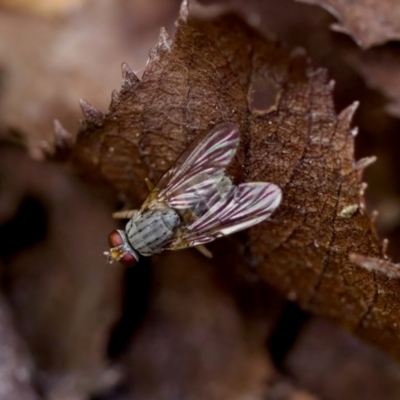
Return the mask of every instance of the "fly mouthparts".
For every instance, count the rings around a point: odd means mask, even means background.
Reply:
[[[110,252],[106,251],[104,251],[103,254],[106,257],[107,263],[112,264],[114,260],[114,259],[111,254]]]
[[[109,264],[111,264],[115,261],[119,261],[126,266],[132,266],[137,263],[139,259],[139,255],[132,249],[128,248],[126,243],[121,243],[123,244],[110,248],[110,250],[103,253],[106,257]]]

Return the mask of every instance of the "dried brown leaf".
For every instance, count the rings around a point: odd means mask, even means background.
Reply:
[[[314,5],[318,5],[324,8],[337,18],[339,22],[331,26],[333,30],[350,35],[360,47],[367,48],[393,40],[400,40],[400,27],[398,22],[400,18],[400,3],[396,0],[359,0],[350,2],[345,0],[296,0],[301,2]]]
[[[139,81],[125,65],[123,85],[119,95],[115,95],[100,127],[97,118],[87,118],[79,133],[73,152],[74,163],[83,172],[106,180],[137,205],[146,195],[144,176],[156,180],[195,136],[219,122],[230,120],[240,124],[242,140],[235,164],[229,171],[239,180],[274,182],[283,189],[283,202],[273,219],[250,230],[244,248],[261,276],[312,312],[327,316],[348,329],[377,344],[399,358],[398,347],[399,327],[392,322],[397,319],[399,298],[394,281],[359,266],[349,260],[350,252],[376,258],[383,257],[383,252],[365,208],[364,197],[365,184],[361,180],[363,169],[372,159],[354,161],[354,138],[357,131],[350,126],[357,103],[336,114],[332,98],[333,84],[327,77],[326,71],[313,67],[303,50],[296,50],[290,53],[275,42],[266,40],[235,16],[228,15],[209,21],[189,17],[184,3],[174,41],[162,29],[158,45],[152,50],[143,78]],[[252,91],[260,86],[270,88],[266,97],[271,97],[271,88],[277,91],[274,104],[268,109],[255,109],[251,97]]]

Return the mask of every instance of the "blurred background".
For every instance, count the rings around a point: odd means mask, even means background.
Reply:
[[[44,161],[44,151],[54,144],[53,120],[57,118],[70,133],[76,134],[82,114],[78,99],[83,98],[105,113],[109,107],[112,90],[121,86],[121,63],[126,61],[140,78],[148,57],[148,52],[156,43],[162,26],[173,36],[180,5],[179,0],[0,0],[0,400],[43,399],[100,400],[157,399],[277,399],[366,399],[398,399],[400,395],[400,367],[394,360],[323,320],[306,314],[258,279],[254,273],[237,268],[231,239],[219,245],[225,261],[223,266],[190,250],[165,254],[155,260],[144,259],[135,269],[126,270],[118,265],[106,265],[102,254],[107,247],[107,233],[117,226],[109,216],[119,205],[111,190],[78,177],[63,163]],[[361,49],[359,39],[329,29],[337,20],[323,8],[289,0],[232,0],[223,2],[202,0],[206,12],[212,16],[224,7],[232,9],[267,36],[276,38],[289,48],[304,47],[316,65],[327,68],[330,77],[336,81],[334,95],[338,112],[356,100],[362,101],[354,119],[360,131],[356,141],[356,159],[376,154],[378,161],[366,171],[368,210],[378,210],[377,229],[381,238],[389,238],[388,255],[400,261],[400,182],[397,177],[400,171],[399,142],[400,90],[399,45],[394,34]],[[376,4],[369,2],[365,16],[374,15]]]

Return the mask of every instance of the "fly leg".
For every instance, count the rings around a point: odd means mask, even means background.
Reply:
[[[112,217],[115,219],[129,219],[131,218],[139,212],[138,210],[121,210],[123,211],[119,211],[112,214]],[[145,182],[150,192],[154,189],[154,186],[152,182],[146,177],[145,180]]]
[[[123,211],[118,211],[114,213],[113,214],[113,218],[118,219],[130,219],[140,211],[138,210],[121,210]],[[149,178],[144,178],[144,180],[150,192],[154,189],[154,185],[153,184]]]
[[[197,250],[206,257],[208,258],[212,258],[213,256],[211,252],[203,245],[197,245],[199,246],[195,246],[196,250]]]
[[[149,191],[151,192],[154,188],[154,185],[147,177],[144,179]]]
[[[119,211],[112,214],[112,217],[115,219],[129,219],[131,218],[139,212],[138,210],[121,210],[123,211]]]

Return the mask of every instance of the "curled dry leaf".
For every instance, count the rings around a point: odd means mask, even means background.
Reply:
[[[110,330],[120,315],[121,291],[123,272],[121,268],[109,268],[104,262],[102,251],[106,241],[101,232],[114,228],[112,221],[106,216],[110,209],[105,202],[105,192],[97,193],[84,185],[58,165],[35,162],[17,146],[0,145],[0,259],[1,291],[9,301],[12,308],[14,320],[33,357],[34,369],[34,380],[48,399],[83,398],[115,378],[108,369],[106,354]],[[4,330],[0,340],[7,340],[8,334],[0,313],[0,325]],[[0,397],[10,399],[24,399],[20,397]]]
[[[335,16],[340,22],[331,26],[333,30],[350,35],[360,47],[367,48],[393,40],[400,40],[400,27],[399,23],[400,15],[400,3],[396,0],[358,0],[349,2],[345,0],[296,0],[298,1],[314,5],[318,5],[324,8]]]
[[[398,118],[400,117],[400,73],[399,69],[400,57],[396,46],[388,46],[370,50],[362,54],[356,53],[348,53],[347,58],[350,63],[364,78],[369,86],[379,91],[385,95],[389,102],[385,108],[388,113]]]
[[[363,169],[371,159],[354,162],[354,139],[357,131],[350,126],[357,104],[353,104],[339,113],[335,112],[332,95],[334,85],[327,77],[326,71],[314,68],[302,50],[296,50],[290,53],[275,42],[265,39],[234,15],[221,16],[214,20],[201,20],[189,15],[184,2],[174,40],[162,29],[158,44],[150,52],[148,63],[141,80],[124,64],[122,90],[113,93],[110,107],[101,122],[98,113],[87,107],[83,123],[72,151],[73,163],[86,175],[107,181],[137,206],[147,195],[144,177],[156,181],[195,136],[220,122],[231,121],[239,124],[242,136],[241,145],[230,172],[239,181],[271,181],[283,188],[283,202],[273,218],[249,230],[242,248],[263,279],[277,287],[305,309],[328,317],[400,358],[399,343],[400,327],[393,322],[399,319],[399,294],[395,290],[397,281],[348,260],[350,252],[381,259],[384,255],[364,205]],[[258,110],[252,93],[263,87],[262,98],[275,98],[273,106]]]

